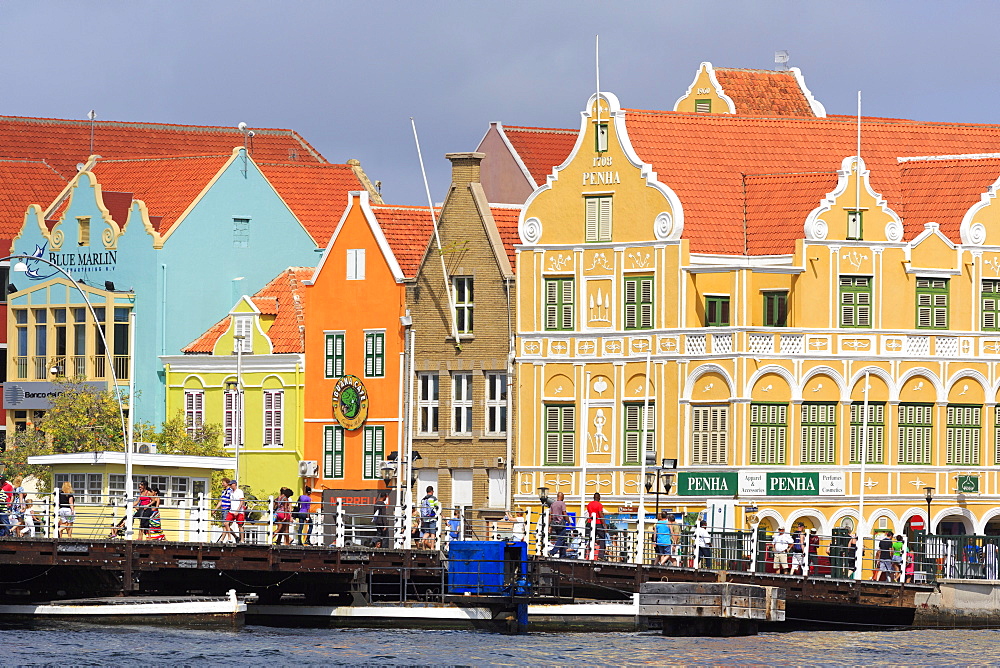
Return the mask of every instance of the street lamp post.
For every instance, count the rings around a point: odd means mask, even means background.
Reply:
[[[677,460],[664,458],[661,462],[661,466],[653,470],[646,473],[644,487],[648,493],[655,485],[655,505],[654,518],[659,518],[659,498],[662,488],[664,495],[669,495],[672,488],[674,474],[670,472],[676,469]]]
[[[927,504],[927,522],[925,530],[927,536],[932,533],[931,528],[931,505],[935,488],[930,486],[924,487],[926,504]]]
[[[131,434],[126,422],[121,394],[118,388],[118,380],[110,348],[107,344],[104,328],[99,324],[94,308],[87,294],[67,270],[43,257],[25,254],[15,254],[0,258],[0,262],[17,259],[12,271],[19,273],[28,273],[27,261],[40,262],[56,270],[76,289],[83,298],[100,337],[108,370],[111,376],[114,392],[118,405],[123,440],[126,472],[125,486],[126,510],[125,539],[130,541],[133,537],[132,521],[134,512],[133,495],[133,486],[131,474],[132,464],[131,457],[132,453]],[[130,417],[133,411],[134,396],[130,393]],[[134,355],[134,350],[130,350],[130,355]]]
[[[242,376],[242,357],[246,335],[234,334],[235,350],[237,358],[237,372],[236,389],[234,395],[234,416],[233,425],[234,431],[235,463],[234,476],[241,485],[239,458],[243,437],[243,425],[244,417],[243,413],[244,403]]]

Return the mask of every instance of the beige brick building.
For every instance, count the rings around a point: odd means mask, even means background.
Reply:
[[[464,506],[468,517],[494,518],[502,514],[510,497],[508,484],[513,432],[510,362],[513,323],[510,305],[514,302],[513,245],[516,239],[520,205],[489,205],[480,182],[481,153],[455,153],[446,155],[452,163],[452,181],[440,213],[439,239],[431,239],[415,278],[408,285],[407,299],[414,330],[413,448],[421,457],[415,464],[415,495],[418,500],[428,485],[433,485],[444,508]]]

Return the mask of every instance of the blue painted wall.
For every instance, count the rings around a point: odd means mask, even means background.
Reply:
[[[165,240],[162,249],[154,249],[154,240],[141,223],[138,205],[132,203],[131,222],[118,240],[113,263],[91,266],[67,266],[62,257],[59,262],[77,278],[102,289],[105,281],[113,281],[118,290],[134,290],[136,321],[136,418],[158,424],[165,419],[165,389],[159,355],[176,353],[228,313],[240,295],[254,293],[288,266],[314,266],[321,255],[314,250],[317,246],[250,159],[245,161],[241,156],[232,161],[201,200]],[[78,261],[93,253],[108,253],[101,243],[103,223],[88,177],[84,174],[59,227],[65,238],[61,252],[75,254]],[[33,221],[28,220],[11,253],[31,253],[48,243]],[[16,273],[12,279],[19,289],[29,289],[54,271],[40,263],[35,263],[36,277],[29,279]],[[77,217],[91,217],[91,246],[77,246]],[[249,231],[243,248],[243,236],[234,235],[234,218],[250,218]],[[30,295],[13,295],[11,306],[24,305]],[[48,299],[58,299],[57,291],[49,291]],[[38,304],[41,294],[29,298]],[[107,254],[95,257],[108,261]],[[78,294],[69,301],[80,301]]]

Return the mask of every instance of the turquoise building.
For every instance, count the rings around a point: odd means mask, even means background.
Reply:
[[[94,155],[80,170],[54,202],[29,207],[20,234],[14,239],[12,253],[41,257],[66,270],[87,293],[95,308],[92,314],[60,273],[44,262],[28,260],[28,273],[12,272],[13,294],[9,297],[8,340],[8,383],[4,393],[9,425],[32,422],[36,409],[18,410],[11,385],[48,382],[62,375],[112,383],[111,370],[121,387],[128,386],[129,356],[135,355],[136,418],[158,425],[165,417],[164,373],[159,356],[174,354],[204,332],[244,294],[253,294],[287,266],[314,266],[346,204],[348,191],[372,187],[359,165],[256,163],[241,146],[228,155],[193,156],[105,161]],[[103,329],[112,358],[110,370],[98,328]],[[134,313],[134,352],[128,342]],[[322,191],[323,201],[316,201],[316,191]]]

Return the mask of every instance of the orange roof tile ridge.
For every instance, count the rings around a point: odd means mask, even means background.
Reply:
[[[519,131],[546,134],[578,134],[580,129],[549,128],[525,126],[521,126],[503,125],[504,130],[515,130]]]
[[[38,163],[46,166],[56,175],[65,181],[69,180],[54,168],[43,158],[0,158],[0,162],[7,163]]]
[[[151,162],[157,162],[173,160],[181,160],[200,159],[217,158],[228,159],[232,154],[195,154],[191,155],[177,155],[153,156],[132,158],[102,159],[95,164],[120,163]]]
[[[754,72],[760,73],[792,75],[791,70],[771,70],[765,69],[745,68],[723,67],[713,66],[713,70],[718,71]]]
[[[994,159],[1000,158],[1000,153],[984,153],[980,154],[961,154],[945,155],[923,156],[897,157],[897,162],[902,163],[908,162],[929,161],[960,160],[971,160]]]
[[[167,123],[157,123],[140,121],[96,120],[92,122],[96,129],[105,126],[127,126],[146,129],[161,129],[182,128],[196,130],[222,130],[238,135],[242,134],[238,128],[227,126]],[[0,115],[0,121],[12,121],[39,124],[50,124],[54,123],[90,126],[91,120],[66,119],[50,117],[28,117]],[[262,132],[288,134],[297,134],[293,129],[283,128],[253,128],[255,133]]]

